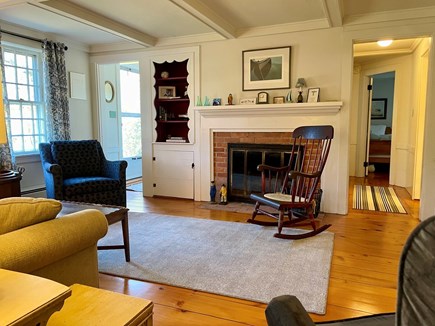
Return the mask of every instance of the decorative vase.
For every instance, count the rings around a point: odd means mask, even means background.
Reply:
[[[201,98],[199,95],[197,98],[196,106],[202,106]]]

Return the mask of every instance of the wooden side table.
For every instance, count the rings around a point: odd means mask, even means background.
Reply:
[[[10,171],[9,170],[5,171],[0,171],[0,198],[13,197],[20,197],[21,195],[20,182],[21,178],[22,178],[20,173],[14,171]]]
[[[65,285],[46,279],[37,276],[1,269],[0,270],[0,325],[45,325],[52,314],[61,309],[65,299],[71,295],[71,290]]]
[[[86,209],[94,209],[98,210],[104,214],[107,220],[109,225],[113,224],[117,222],[121,221],[122,226],[123,240],[123,245],[116,245],[98,246],[97,248],[100,250],[124,249],[125,258],[128,263],[130,260],[129,228],[128,225],[128,208],[124,207],[98,204],[67,201],[61,201],[62,205],[62,209],[58,216],[59,217],[72,213]]]
[[[49,326],[70,325],[93,326],[122,326],[120,325],[134,326],[138,325],[145,326],[152,326],[153,322],[152,317],[153,304],[152,301],[147,300],[122,294],[78,284],[75,284],[70,287],[72,291],[72,296],[65,301],[65,305],[60,311],[53,314],[47,325]]]

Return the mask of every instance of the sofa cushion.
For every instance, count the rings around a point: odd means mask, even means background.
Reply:
[[[12,231],[55,218],[62,208],[62,204],[58,201],[53,199],[18,197],[11,197],[9,198],[0,199],[0,234],[4,234]]]
[[[65,179],[63,184],[64,186],[64,195],[68,198],[78,195],[87,194],[97,193],[101,193],[113,191],[114,192],[118,192],[121,186],[120,180],[117,180],[105,177],[77,177],[73,178]]]
[[[101,158],[98,149],[96,140],[81,140],[79,141],[55,141],[51,142],[51,147],[53,159],[55,162],[61,166],[64,178],[67,178],[81,176],[94,176],[101,175]]]

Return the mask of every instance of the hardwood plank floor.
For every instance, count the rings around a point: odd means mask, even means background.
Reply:
[[[353,184],[362,184],[387,186],[389,182],[382,178],[351,178],[349,194],[349,215],[325,214],[322,223],[332,223],[328,230],[335,233],[334,249],[332,262],[326,315],[310,314],[314,321],[323,321],[395,311],[398,264],[402,248],[408,236],[418,223],[418,212],[419,202],[412,200],[404,188],[394,187],[408,214],[400,214],[373,212],[352,209]],[[174,325],[266,325],[264,310],[267,305],[249,301],[165,285],[100,274],[100,287],[106,289],[148,299],[154,301],[154,324],[159,326]],[[215,211],[199,208],[201,203],[188,200],[165,198],[143,198],[142,193],[128,191],[128,206],[131,211],[160,213],[171,215],[240,222],[245,222],[249,214]]]

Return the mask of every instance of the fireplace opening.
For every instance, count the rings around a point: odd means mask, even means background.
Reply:
[[[258,164],[264,164],[274,166],[283,166],[288,164],[291,155],[292,145],[286,144],[263,144],[241,143],[228,143],[228,156],[227,193],[229,201],[251,202],[249,197],[252,192],[261,193],[261,174],[257,169]],[[294,164],[298,164],[296,159]]]

